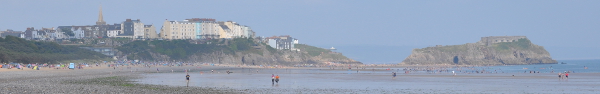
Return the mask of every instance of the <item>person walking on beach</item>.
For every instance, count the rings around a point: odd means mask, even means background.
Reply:
[[[274,74],[272,74],[272,84],[274,84],[275,78]]]
[[[190,78],[189,80],[190,76],[189,74],[186,74],[186,82],[187,80],[189,83]]]
[[[568,81],[568,78],[569,74],[567,73],[565,73],[565,76]]]
[[[393,79],[397,78],[396,77],[396,72],[393,72]]]
[[[186,82],[187,82],[186,86],[189,86],[189,81],[190,75],[188,74],[186,74]]]
[[[280,77],[277,75],[275,78],[275,82],[278,83]]]
[[[558,74],[559,80],[563,79],[561,77],[561,75],[563,74],[559,73]]]

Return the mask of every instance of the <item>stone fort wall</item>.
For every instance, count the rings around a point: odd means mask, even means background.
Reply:
[[[518,39],[526,38],[526,36],[491,36],[487,37],[482,37],[480,41],[477,43],[482,43],[483,45],[490,46],[495,43],[506,42],[514,42],[518,41]]]

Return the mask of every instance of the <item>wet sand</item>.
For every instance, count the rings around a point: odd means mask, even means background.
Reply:
[[[401,69],[397,77],[393,80],[391,72],[396,70],[359,71],[335,70],[320,68],[290,68],[284,69],[244,68],[229,66],[184,66],[186,67],[135,67],[128,69],[124,68],[116,69],[105,67],[97,67],[71,70],[42,68],[41,70],[26,69],[22,70],[10,69],[0,69],[0,79],[1,93],[75,93],[79,94],[100,93],[193,93],[201,94],[206,93],[281,93],[382,93],[386,94],[407,93],[595,93],[600,92],[600,73],[572,73],[568,80],[558,80],[557,74],[551,73],[541,73],[537,74],[521,73],[473,74],[460,74],[453,76],[449,73],[430,74],[426,73],[418,73],[404,74]],[[184,69],[188,69],[191,76],[190,87],[185,86]],[[281,75],[281,82],[272,85],[270,79],[271,74]],[[235,72],[231,74],[223,73],[228,70]],[[161,70],[156,74],[156,68]],[[215,69],[215,74],[209,71]]]
[[[235,72],[231,74],[219,73],[200,74],[196,72],[203,70],[191,72],[192,80],[189,85],[199,87],[212,87],[227,88],[241,90],[248,90],[248,93],[358,93],[592,93],[599,92],[600,84],[600,80],[596,79],[600,77],[600,73],[570,73],[571,78],[567,80],[559,80],[556,73],[500,73],[468,74],[460,73],[454,76],[450,73],[439,73],[433,74],[422,72],[407,74],[403,72],[397,74],[397,77],[393,80],[391,72],[397,71],[395,70],[358,71],[360,72],[339,69],[335,70],[327,69],[288,68],[286,69],[259,69],[258,73],[249,70],[237,69],[229,70]],[[186,85],[182,78],[185,73],[157,73],[155,74],[145,74],[145,79],[137,79],[138,83],[154,84],[159,85],[182,86]],[[271,74],[275,74],[281,76],[281,82],[275,84],[271,84]]]

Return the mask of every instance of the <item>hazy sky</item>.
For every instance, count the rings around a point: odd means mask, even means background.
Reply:
[[[526,36],[535,44],[545,47],[554,59],[560,60],[575,59],[600,59],[600,0],[588,0],[584,1],[568,0],[513,0],[461,0],[457,1],[449,0],[438,1],[434,0],[374,0],[271,0],[267,1],[247,0],[217,0],[211,1],[189,0],[0,0],[0,30],[10,29],[22,31],[29,27],[38,28],[77,25],[94,25],[97,20],[99,5],[103,7],[104,20],[109,24],[122,22],[126,19],[139,19],[146,24],[155,24],[158,31],[165,20],[183,20],[189,18],[213,18],[219,21],[235,21],[242,25],[250,26],[259,36],[290,35],[302,43],[325,48],[334,47],[348,57],[367,63],[398,63],[411,54],[412,49],[438,45],[454,45],[477,42],[483,36],[511,36],[515,35]]]

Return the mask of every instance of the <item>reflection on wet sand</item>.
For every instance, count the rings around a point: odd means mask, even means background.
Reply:
[[[494,71],[483,71],[475,72],[465,71],[476,67],[464,67],[460,68],[444,67],[419,68],[411,69],[397,67],[395,68],[371,68],[370,72],[368,68],[358,68],[359,71],[350,69],[309,68],[283,68],[277,69],[233,68],[219,69],[214,71],[230,70],[234,73],[228,74],[223,72],[203,75],[195,74],[190,82],[190,86],[230,88],[234,89],[256,91],[268,91],[272,93],[287,93],[302,92],[325,93],[331,91],[357,93],[390,92],[405,93],[555,93],[559,92],[570,93],[590,93],[596,91],[600,85],[600,81],[595,80],[600,73],[572,73],[571,80],[566,80],[556,81],[556,73],[505,73]],[[157,73],[145,74],[146,78],[138,79],[139,83],[179,86],[186,85],[184,80],[180,80],[185,73],[176,72],[174,73]],[[271,84],[272,74],[281,76],[281,80],[279,83]],[[203,71],[211,72],[208,70],[197,69],[190,72],[193,73],[199,73]],[[406,72],[404,73],[398,73],[396,78],[393,80],[393,72]],[[450,71],[456,71],[455,75]],[[255,70],[259,70],[258,74]]]

